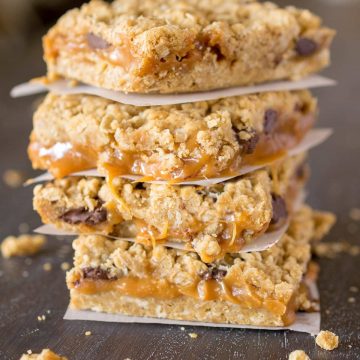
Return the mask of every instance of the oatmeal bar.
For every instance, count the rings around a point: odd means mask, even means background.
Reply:
[[[92,1],[78,9],[74,9],[65,14],[43,39],[44,55],[50,79],[62,76],[107,89],[146,93],[151,92],[169,93],[174,92],[188,92],[240,85],[246,85],[281,79],[297,79],[320,70],[329,64],[329,48],[335,32],[321,25],[321,19],[310,12],[292,7],[280,8],[274,4],[251,1],[225,0],[142,0],[116,0],[109,4],[103,1]]]
[[[139,316],[158,317],[183,320],[268,326],[282,326],[291,324],[295,319],[295,311],[300,310],[311,310],[311,303],[302,283],[311,254],[310,243],[318,223],[312,220],[314,211],[304,206],[294,217],[287,232],[278,243],[269,250],[245,254],[229,254],[223,259],[207,264],[201,261],[197,254],[168,248],[160,245],[155,247],[133,244],[119,240],[114,241],[101,236],[83,235],[74,241],[73,246],[75,250],[74,268],[67,273],[67,284],[70,291],[72,308]]]
[[[196,186],[180,186],[164,184],[136,183],[118,177],[111,187],[104,178],[91,178],[71,177],[54,181],[43,185],[38,185],[34,191],[34,207],[39,213],[44,223],[74,232],[91,233],[134,238],[139,242],[152,245],[158,242],[173,241],[180,242],[199,253],[203,261],[209,262],[216,258],[222,257],[225,253],[238,251],[241,247],[257,238],[267,230],[277,228],[284,224],[296,198],[308,175],[303,154],[298,156],[277,162],[273,166],[224,183],[206,187]]]
[[[110,177],[121,175],[141,175],[144,181],[157,180],[179,181],[228,176],[238,172],[244,166],[264,163],[282,155],[299,143],[313,125],[317,114],[317,101],[306,91],[275,92],[228,98],[214,101],[168,106],[138,107],[118,103],[98,97],[83,95],[60,95],[49,94],[34,116],[34,127],[29,148],[29,154],[34,168],[49,170],[57,179],[73,172],[81,171],[97,167],[101,173]]]

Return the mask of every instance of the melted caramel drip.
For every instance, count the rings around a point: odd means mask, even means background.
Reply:
[[[140,181],[162,180],[174,183],[184,180],[230,176],[236,174],[240,167],[246,165],[261,165],[283,157],[288,149],[292,148],[298,144],[313,124],[314,120],[313,116],[308,116],[299,121],[290,119],[279,121],[280,125],[269,135],[261,134],[256,148],[253,154],[245,155],[236,154],[225,171],[218,171],[216,158],[203,153],[197,158],[183,159],[183,167],[173,172],[163,171],[161,162],[145,160],[143,155],[150,155],[143,152],[134,153],[117,150],[116,152],[108,153],[104,162],[98,162],[101,151],[91,146],[80,146],[73,143],[69,150],[65,152],[62,158],[50,155],[52,147],[46,147],[41,144],[33,137],[29,147],[29,155],[35,167],[49,170],[57,178],[65,176],[76,171],[81,171],[96,167],[110,178],[125,175],[140,175],[144,176]],[[190,152],[197,146],[195,140],[186,144]]]
[[[91,169],[97,166],[97,154],[96,150],[89,146],[74,145],[67,143],[57,143],[50,147],[45,147],[35,140],[33,138],[28,148],[28,154],[35,169],[36,168],[46,169],[56,178],[61,178],[72,173]],[[66,150],[60,154],[56,154],[56,148],[60,145],[68,145]]]
[[[190,246],[189,241],[205,228],[206,224],[203,223],[194,219],[193,222],[186,231],[181,232],[177,229],[171,228],[166,220],[162,229],[160,230],[140,219],[134,218],[132,220],[136,227],[136,242],[146,245],[151,245],[153,246],[167,242],[170,239],[175,239],[189,246],[188,250],[193,251],[195,250]],[[242,236],[243,231],[246,230],[252,229],[253,225],[252,221],[248,215],[244,213],[241,213],[236,220],[224,222],[224,229],[218,237],[219,244],[221,248],[221,253],[213,256],[209,256],[204,252],[199,253],[201,260],[207,263],[211,263],[217,259],[222,257],[227,253],[234,253],[239,251],[244,246],[245,242]],[[267,226],[264,226],[263,230],[259,232],[259,235],[266,231]],[[116,207],[112,202],[112,211],[116,211]]]
[[[123,34],[118,34],[121,40],[121,44],[113,45],[109,44],[109,47],[97,49],[89,46],[87,39],[87,33],[83,34],[65,34],[57,33],[53,35],[47,35],[44,39],[45,58],[49,61],[55,61],[59,57],[60,53],[68,53],[74,56],[81,54],[81,61],[95,63],[102,61],[109,64],[123,68],[127,72],[136,76],[145,76],[149,74],[170,70],[177,68],[178,71],[188,71],[194,64],[202,59],[203,52],[194,46],[192,42],[187,47],[183,49],[182,53],[177,55],[171,54],[159,60],[146,57],[138,57],[132,50],[132,45],[130,39]]]
[[[198,279],[190,286],[185,287],[173,284],[164,279],[156,279],[149,275],[142,279],[130,276],[126,276],[113,280],[103,280],[81,279],[72,285],[73,289],[82,294],[90,295],[114,291],[118,292],[122,296],[129,296],[139,298],[152,298],[168,300],[174,299],[182,296],[191,297],[203,301],[223,301],[241,305],[243,307],[250,309],[264,309],[278,316],[281,316],[286,324],[293,322],[295,317],[295,309],[293,300],[287,306],[285,301],[270,298],[262,299],[257,295],[253,286],[245,283],[240,275],[228,273],[222,281],[213,279],[207,280]]]

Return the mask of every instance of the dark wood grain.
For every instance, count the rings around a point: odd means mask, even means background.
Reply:
[[[320,259],[321,269],[320,284],[322,312],[322,328],[335,331],[340,337],[341,346],[333,352],[327,352],[317,347],[312,336],[300,333],[198,328],[187,328],[185,332],[177,326],[143,325],[129,325],[61,320],[68,303],[68,295],[64,282],[64,273],[59,266],[64,261],[71,261],[70,243],[52,238],[44,252],[30,260],[22,259],[0,260],[0,359],[15,360],[29,348],[36,352],[47,346],[75,360],[100,359],[246,359],[286,359],[292,350],[304,349],[312,359],[360,359],[360,294],[350,294],[349,286],[360,286],[359,257],[342,255],[333,260]],[[317,90],[321,109],[320,125],[333,127],[336,133],[328,142],[312,152],[312,178],[310,182],[310,203],[316,207],[335,211],[339,220],[333,231],[328,237],[328,241],[346,240],[359,245],[360,225],[349,218],[349,210],[353,207],[360,207],[360,75],[360,5],[358,1],[331,1],[292,1],[296,5],[312,9],[323,16],[326,23],[339,30],[333,49],[333,66],[325,73],[339,80],[339,87]],[[40,35],[34,34],[32,42],[25,43],[18,39],[0,39],[0,158],[0,173],[9,168],[19,169],[31,176],[30,165],[26,157],[26,149],[35,99],[30,97],[15,100],[8,98],[8,92],[13,85],[44,72],[44,66],[41,60]],[[40,223],[31,206],[32,190],[28,188],[9,189],[2,182],[0,197],[1,239],[9,234],[18,234],[18,224],[25,222],[32,227]],[[52,262],[53,270],[46,273],[41,266],[46,262]],[[191,339],[187,334],[193,330],[199,335],[197,339]],[[45,322],[37,322],[37,315],[46,314]],[[347,300],[349,296],[355,296],[357,302],[350,304]],[[91,336],[83,335],[86,330],[93,332]]]

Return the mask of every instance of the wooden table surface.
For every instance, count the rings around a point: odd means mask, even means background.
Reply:
[[[179,326],[98,323],[94,322],[66,321],[62,319],[68,303],[68,294],[60,264],[65,261],[71,262],[72,252],[69,241],[50,238],[44,252],[30,259],[14,258],[0,261],[0,359],[9,360],[18,359],[22,353],[29,349],[37,351],[48,347],[74,360],[109,359],[286,359],[291,350],[304,349],[311,359],[360,359],[360,293],[349,293],[350,286],[360,287],[359,257],[342,254],[331,260],[323,258],[319,260],[321,267],[320,283],[322,315],[322,328],[331,330],[340,336],[340,348],[330,353],[316,346],[313,337],[302,333],[202,328],[191,328],[181,331]],[[326,88],[315,91],[319,98],[321,113],[319,125],[333,127],[336,132],[329,141],[311,152],[312,177],[309,186],[310,193],[309,202],[317,208],[331,210],[338,216],[338,222],[326,241],[348,241],[354,244],[360,244],[360,222],[356,222],[349,217],[349,210],[360,205],[360,2],[340,0],[291,1],[296,5],[309,8],[322,15],[327,24],[339,30],[333,49],[333,66],[324,73],[338,80],[340,84],[335,88]],[[43,73],[45,69],[41,59],[40,33],[23,42],[17,39],[0,40],[0,174],[9,169],[20,169],[28,176],[33,175],[26,153],[28,138],[31,128],[31,117],[37,100],[33,97],[10,99],[8,95],[11,86]],[[32,188],[10,189],[1,181],[0,205],[0,238],[19,233],[19,224],[26,223],[32,228],[40,224],[39,218],[32,210]],[[52,270],[47,272],[42,269],[45,262],[52,263]],[[187,334],[192,331],[198,334],[198,339],[191,339]],[[47,319],[38,323],[37,316],[45,314]],[[355,296],[355,303],[348,303],[349,296]],[[85,337],[84,332],[89,330],[93,335]]]

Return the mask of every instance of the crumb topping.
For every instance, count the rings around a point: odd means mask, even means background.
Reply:
[[[70,288],[74,287],[78,280],[84,277],[83,269],[91,267],[102,273],[109,279],[120,278],[124,276],[142,278],[150,276],[155,279],[165,279],[171,284],[179,286],[190,286],[198,281],[210,269],[217,269],[227,276],[233,276],[244,281],[261,299],[267,298],[280,299],[284,301],[289,301],[292,295],[297,289],[305,271],[311,255],[309,242],[316,231],[316,225],[312,217],[312,210],[307,207],[303,207],[293,220],[287,233],[278,244],[266,251],[249,253],[228,254],[222,259],[210,264],[206,264],[200,260],[199,256],[193,253],[158,246],[154,248],[119,240],[114,241],[100,236],[81,236],[72,243],[75,250],[74,267],[67,275],[67,283]]]
[[[152,171],[158,174],[169,174],[173,177],[180,176],[181,172],[189,167],[189,177],[194,177],[206,162],[212,160],[212,172],[220,174],[236,164],[240,164],[243,158],[250,150],[252,139],[269,128],[270,120],[274,121],[274,115],[269,118],[269,112],[276,113],[277,121],[288,121],[294,129],[303,125],[303,117],[314,117],[317,112],[316,101],[307,90],[296,92],[274,92],[222,99],[215,101],[166,106],[138,107],[117,103],[103,98],[85,95],[57,95],[50,93],[34,115],[34,125],[29,152],[34,168],[52,170],[52,165],[58,167],[63,172],[69,167],[64,164],[62,170],[58,159],[65,159],[73,152],[81,154],[85,161],[77,171],[97,166],[103,171],[102,167],[111,164],[125,172],[151,176]],[[198,168],[190,169],[188,159],[199,162]],[[119,157],[127,159],[125,163],[120,162]],[[300,106],[302,111],[295,110]],[[72,156],[69,161],[74,163]]]
[[[293,7],[281,8],[269,2],[261,3],[255,1],[217,0],[204,1],[148,0],[142,1],[130,0],[122,1],[118,0],[109,4],[103,1],[92,1],[78,9],[74,9],[65,14],[44,38],[44,50],[50,78],[58,74],[111,89],[144,92],[155,91],[168,92],[201,90],[240,84],[245,85],[276,79],[300,77],[320,69],[329,63],[328,48],[334,35],[333,31],[321,26],[321,19],[306,10],[300,10]]]

